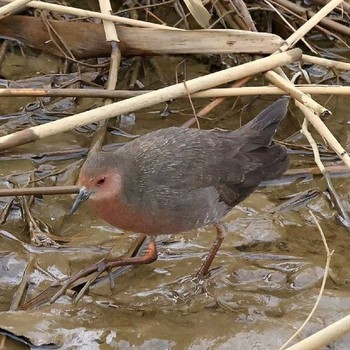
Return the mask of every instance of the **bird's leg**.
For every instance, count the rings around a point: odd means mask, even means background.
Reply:
[[[223,224],[219,223],[214,225],[217,231],[217,236],[205,260],[200,267],[197,273],[197,276],[204,276],[207,274],[210,267],[226,235],[225,232],[226,230]]]
[[[154,237],[151,237],[147,252],[145,255],[141,256],[127,258],[105,259],[94,264],[88,267],[83,269],[68,279],[54,296],[50,300],[51,303],[55,302],[58,298],[64,294],[75,282],[81,278],[88,276],[95,273],[93,278],[94,280],[105,271],[108,271],[113,268],[121,266],[134,265],[134,266],[138,265],[147,264],[151,263],[158,259],[158,255],[156,245]],[[91,283],[87,282],[89,287]],[[80,292],[79,294],[80,298],[82,296]]]

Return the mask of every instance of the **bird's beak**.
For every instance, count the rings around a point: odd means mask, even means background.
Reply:
[[[91,193],[85,187],[81,187],[79,193],[77,197],[76,197],[71,209],[70,213],[73,214],[76,212],[80,204],[85,201],[90,197]]]

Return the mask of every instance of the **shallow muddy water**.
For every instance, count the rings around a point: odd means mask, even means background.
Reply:
[[[233,210],[225,219],[229,232],[207,278],[200,280],[194,276],[215,237],[213,226],[173,236],[162,236],[158,238],[159,260],[152,264],[128,270],[116,279],[113,293],[107,283],[93,288],[76,306],[66,296],[51,305],[46,304],[32,310],[8,311],[25,269],[29,269],[29,295],[35,296],[56,278],[61,278],[105,257],[119,256],[130,252],[138,237],[136,233],[124,232],[107,224],[93,215],[87,206],[83,206],[74,216],[69,215],[73,196],[68,195],[36,197],[30,207],[31,215],[49,226],[51,233],[71,240],[58,248],[31,248],[28,227],[24,219],[19,200],[15,200],[0,231],[0,329],[24,337],[36,345],[53,344],[64,349],[192,349],[243,349],[278,349],[306,319],[317,298],[324,272],[326,255],[321,237],[309,211],[313,211],[325,233],[330,250],[334,250],[326,287],[317,311],[298,339],[305,337],[348,314],[350,310],[350,241],[349,230],[338,220],[336,211],[324,192],[327,183],[321,178],[310,180],[299,179],[292,183],[261,188]],[[95,129],[92,125],[26,145],[0,155],[0,187],[7,187],[12,182],[19,186],[25,186],[35,172],[36,186],[74,184]],[[20,111],[27,103],[36,101],[28,98],[3,98],[0,103],[1,117],[0,135],[46,121],[102,104],[102,100],[82,99],[61,101],[53,99],[44,99],[45,111],[41,105],[35,112],[8,116]],[[201,127],[233,129],[246,122],[278,97],[262,97],[241,111],[254,97],[229,99],[205,119],[200,120]],[[179,100],[170,103],[171,114],[166,118],[160,117],[165,105],[135,113],[136,123],[123,128],[128,134],[141,135],[156,129],[182,124],[193,115],[188,100]],[[16,52],[8,56],[2,68],[3,76],[11,80],[58,72],[59,63],[53,58],[27,50],[25,59]],[[349,150],[348,98],[333,97],[326,106],[334,113],[326,123],[338,139]],[[322,192],[305,207],[272,214],[273,209],[289,196],[313,188]],[[277,139],[287,138],[298,130],[302,121],[301,114],[291,105],[291,111],[278,132]],[[175,66],[183,60],[179,57],[152,58],[164,69],[167,84],[175,83]],[[333,183],[345,208],[349,212],[349,177],[334,178]],[[188,59],[187,79],[206,73],[208,65],[194,59]],[[145,77],[140,78],[148,89],[162,87],[158,75],[149,69]],[[315,166],[311,157],[293,154],[291,167]],[[349,349],[350,335],[328,346],[333,349]],[[129,142],[129,138],[113,135],[110,130],[105,144]],[[27,347],[16,341],[7,340],[8,349],[21,349]],[[11,198],[0,198],[0,209],[4,211]],[[209,101],[197,100],[193,102],[197,111]],[[112,120],[110,126],[119,128],[119,120]],[[53,153],[75,149],[70,155]],[[327,97],[316,97],[317,101],[325,103]],[[297,142],[307,144],[303,138]],[[121,79],[126,74],[122,68]],[[323,141],[315,134],[316,141]],[[119,84],[125,88],[126,81]]]

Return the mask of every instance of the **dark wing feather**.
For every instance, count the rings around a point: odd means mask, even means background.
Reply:
[[[205,131],[173,127],[156,131],[142,137],[128,144],[117,152],[120,159],[121,169],[125,168],[124,183],[126,201],[136,207],[156,213],[176,213],[176,218],[190,221],[188,226],[195,221],[197,226],[201,226],[207,223],[217,221],[229,211],[229,209],[241,201],[254,191],[261,181],[278,177],[286,170],[288,163],[285,147],[270,143],[277,126],[286,113],[288,101],[281,99],[271,105],[250,122],[241,128],[233,132]]]

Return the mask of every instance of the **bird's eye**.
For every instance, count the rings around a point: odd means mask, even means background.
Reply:
[[[105,177],[103,177],[99,179],[97,183],[98,186],[103,184],[105,181]]]

